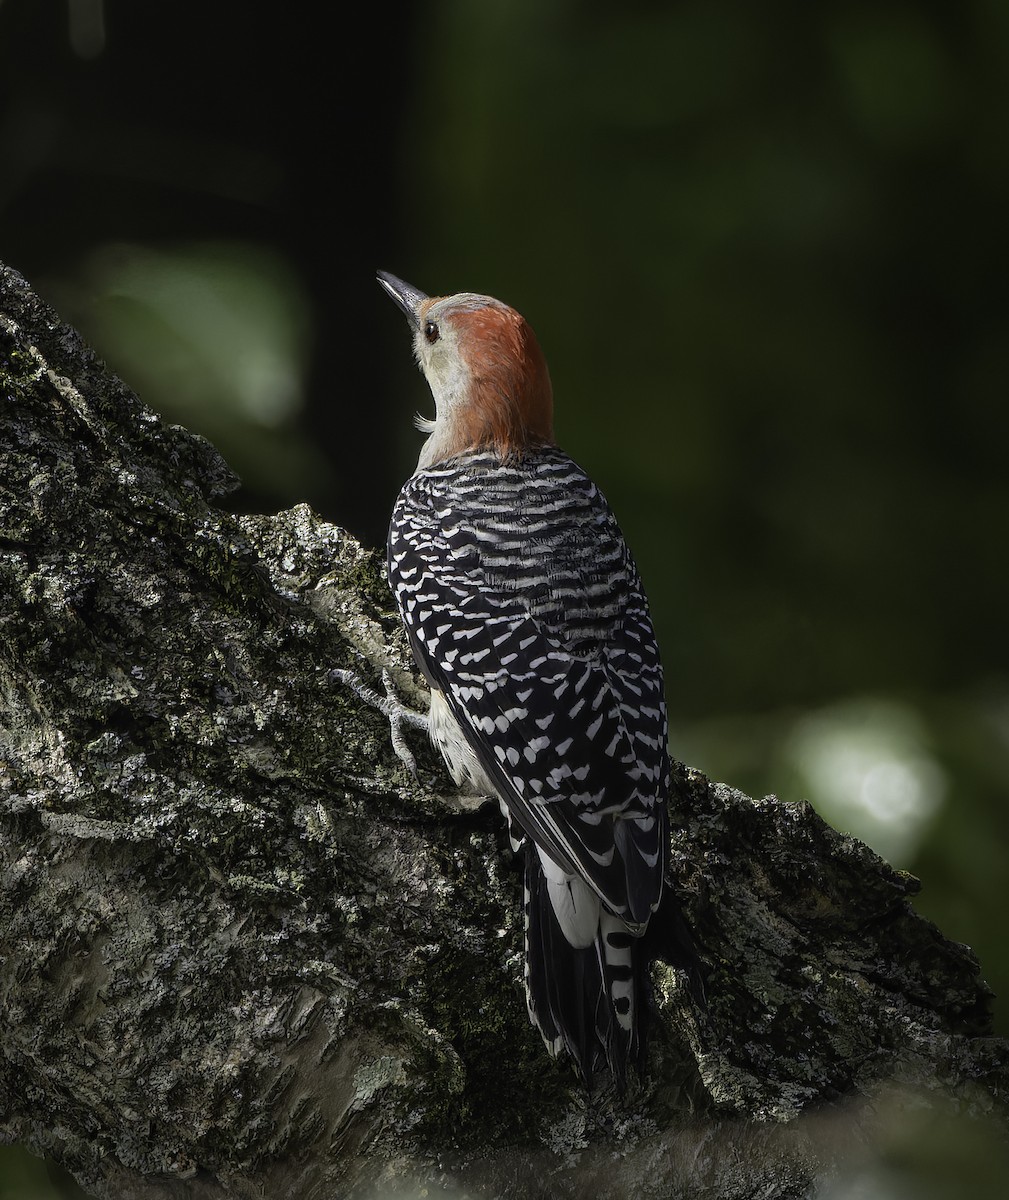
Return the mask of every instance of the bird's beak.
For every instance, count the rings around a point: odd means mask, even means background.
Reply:
[[[379,270],[377,276],[379,283],[395,302],[406,316],[412,328],[416,329],[419,324],[419,316],[418,311],[420,303],[428,298],[427,294],[413,287],[397,277],[387,272]]]

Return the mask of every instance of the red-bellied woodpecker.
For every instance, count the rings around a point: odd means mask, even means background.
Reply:
[[[515,846],[525,847],[526,991],[530,1015],[553,1055],[568,1050],[586,1080],[605,1059],[619,1084],[640,1053],[645,966],[639,940],[661,899],[668,848],[667,798],[670,774],[662,674],[656,640],[638,572],[609,506],[589,477],[553,443],[551,382],[533,330],[515,310],[490,297],[468,293],[434,299],[383,271],[378,280],[406,315],[413,330],[415,355],[434,395],[435,418],[417,420],[427,437],[416,469],[395,504],[388,541],[388,574],[417,664],[431,687],[429,731],[458,785],[500,800]]]

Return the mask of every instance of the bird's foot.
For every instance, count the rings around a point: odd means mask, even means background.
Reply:
[[[418,777],[416,760],[406,741],[405,728],[418,728],[429,734],[429,721],[427,716],[409,708],[400,701],[396,694],[390,672],[383,668],[382,677],[385,695],[381,695],[369,686],[354,672],[343,669],[333,669],[328,674],[328,680],[346,685],[365,703],[383,713],[389,721],[392,746],[399,759],[414,777]]]

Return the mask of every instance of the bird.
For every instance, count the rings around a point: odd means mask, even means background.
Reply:
[[[415,357],[433,395],[435,415],[414,418],[426,441],[393,507],[387,546],[388,577],[417,667],[431,689],[427,730],[459,788],[499,801],[514,851],[524,858],[524,982],[529,1016],[553,1058],[568,1056],[587,1085],[605,1068],[622,1090],[630,1068],[643,1069],[647,958],[642,939],[663,898],[668,860],[671,770],[663,676],[657,641],[640,575],[610,506],[587,474],[556,443],[553,430],[553,394],[547,363],[531,326],[515,309],[491,296],[466,292],[434,298],[383,270],[377,280],[410,322]]]

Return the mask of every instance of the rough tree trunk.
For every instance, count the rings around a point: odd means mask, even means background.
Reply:
[[[684,769],[680,774],[670,879],[707,965],[707,1007],[697,1008],[679,972],[657,963],[648,1079],[621,1100],[602,1082],[587,1096],[564,1065],[551,1063],[527,1020],[522,999],[520,884],[493,807],[462,812],[431,753],[418,744],[422,783],[408,777],[391,751],[385,720],[326,674],[344,666],[375,682],[388,667],[404,697],[423,707],[376,556],[302,506],[274,516],[236,518],[213,506],[235,481],[211,445],[149,412],[9,270],[1,273],[0,295],[0,1134],[63,1162],[96,1197],[338,1197],[464,1186],[470,1196],[802,1196],[872,1135],[884,1107],[949,1101],[1001,1117],[996,1095],[1006,1082],[1006,1044],[989,1036],[988,994],[973,956],[912,911],[916,881],[826,825],[808,806],[751,799]]]

